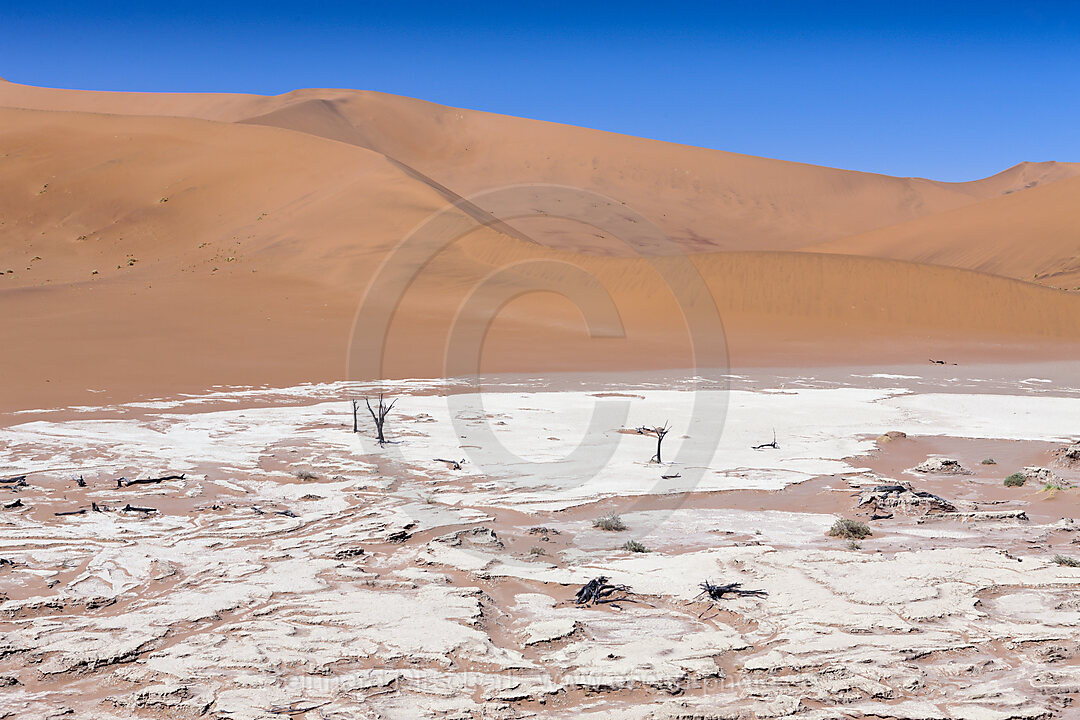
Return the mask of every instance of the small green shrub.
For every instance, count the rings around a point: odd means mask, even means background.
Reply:
[[[848,549],[853,551],[861,549],[861,543],[853,539],[848,541],[847,546]]]
[[[1026,481],[1026,476],[1019,472],[1017,473],[1013,473],[1004,480],[1004,485],[1007,487],[1019,487],[1024,485]]]
[[[852,540],[860,540],[873,534],[870,528],[864,522],[846,518],[841,518],[835,521],[835,522],[827,533],[829,536]]]
[[[1053,557],[1053,562],[1059,566],[1072,567],[1080,567],[1080,560],[1067,556],[1058,554]]]
[[[623,550],[636,553],[647,553],[651,551],[648,548],[640,542],[632,539],[626,542],[622,547]]]
[[[982,459],[981,464],[986,465],[997,465],[996,461],[992,458],[987,458],[983,460]]]
[[[612,512],[595,519],[593,523],[593,527],[607,531],[622,531],[628,528],[617,513]]]
[[[539,546],[535,545],[529,548],[529,555],[534,557],[539,556],[546,555],[545,549]]]

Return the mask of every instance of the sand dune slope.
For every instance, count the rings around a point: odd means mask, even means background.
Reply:
[[[846,171],[678,145],[575,127],[447,107],[409,98],[354,90],[301,90],[279,96],[86,92],[36,88],[0,83],[0,106],[119,114],[166,115],[274,126],[368,148],[395,160],[446,197],[471,195],[490,188],[523,183],[555,183],[588,189],[621,201],[649,218],[688,251],[744,250],[790,250],[880,228],[1079,174],[1080,164],[1025,163],[986,179],[968,183],[947,183]],[[521,221],[514,226],[538,241],[571,249],[597,251],[595,237],[573,224],[550,218],[544,222]],[[605,242],[602,250],[614,254],[624,251],[616,242]]]
[[[715,301],[727,329],[727,347],[735,364],[925,361],[926,356],[972,357],[988,348],[1011,357],[1047,356],[1080,339],[1080,298],[1024,283],[964,271],[874,259],[781,252],[702,253],[690,256],[703,284],[674,282],[663,264],[686,259],[608,257],[548,247],[479,224],[466,212],[450,210],[451,221],[472,231],[420,262],[401,263],[391,251],[415,226],[447,206],[446,197],[381,154],[307,134],[276,128],[188,119],[2,109],[0,132],[0,330],[20,348],[0,357],[0,372],[9,379],[3,404],[8,408],[86,402],[92,389],[119,398],[202,388],[214,384],[291,383],[347,377],[347,356],[387,350],[382,372],[391,376],[441,376],[448,333],[454,322],[491,329],[472,370],[519,371],[688,367],[701,361],[702,343],[724,350],[723,337],[697,337],[695,353],[681,317]],[[578,308],[551,293],[590,276],[610,295],[622,321],[623,337],[589,339],[582,321],[595,307]],[[377,297],[373,306],[397,310],[387,338],[353,335],[354,317],[372,278],[417,271],[400,295]],[[465,304],[484,282],[498,291],[482,303]]]
[[[1056,288],[1080,290],[1080,178],[1072,178],[951,211],[835,241],[811,246],[808,251],[853,254],[953,266],[1021,279]]]

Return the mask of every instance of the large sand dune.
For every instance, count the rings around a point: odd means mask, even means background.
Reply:
[[[556,183],[598,192],[650,220],[690,255],[726,325],[731,360],[735,365],[922,361],[943,354],[950,359],[1068,357],[1080,337],[1080,296],[1016,280],[1069,267],[1078,166],[1060,163],[1022,164],[985,180],[956,184],[844,171],[644,140],[573,127],[448,108],[405,98],[355,91],[301,91],[278,97],[77,92],[0,83],[0,302],[4,335],[18,348],[1,359],[9,407],[83,401],[91,388],[123,397],[230,383],[290,383],[343,377],[355,312],[380,264],[412,229],[462,196],[517,183]],[[543,259],[582,269],[600,280],[620,310],[626,338],[588,340],[580,312],[566,300],[536,293],[511,300],[492,325],[481,366],[485,372],[686,367],[702,360],[691,352],[679,306],[655,258],[634,257],[618,240],[588,224],[611,216],[612,204],[584,205],[571,221],[543,217],[494,223],[479,200],[447,211],[451,222],[478,228],[434,256],[408,288],[391,328],[385,372],[395,376],[440,375],[447,330],[471,289],[494,272],[515,265],[498,283],[507,299],[541,282],[523,262]],[[707,303],[711,299],[687,286],[683,303]],[[370,351],[379,338],[355,338],[354,350]],[[486,306],[467,319],[486,322]],[[1031,228],[1022,239],[1007,228]]]

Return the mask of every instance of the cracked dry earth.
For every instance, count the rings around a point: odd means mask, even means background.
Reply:
[[[701,428],[677,428],[663,469],[648,463],[655,441],[619,431],[656,419],[685,417],[692,392],[618,387],[604,393],[511,391],[486,395],[483,412],[405,383],[387,428],[396,443],[381,449],[351,430],[348,398],[355,388],[320,386],[260,395],[220,392],[206,398],[38,413],[0,428],[0,466],[5,478],[26,473],[26,484],[3,483],[0,526],[0,717],[431,718],[962,718],[974,720],[1069,717],[1080,689],[1080,569],[1054,564],[1054,555],[1080,556],[1073,521],[1080,468],[1055,466],[1062,489],[1004,488],[1001,479],[1016,468],[1052,464],[1080,410],[1080,398],[1048,394],[948,395],[921,388],[806,387],[796,390],[738,389],[728,392],[724,433],[702,466],[691,466],[682,450]],[[945,515],[894,512],[876,521],[858,503],[859,489],[896,481],[946,497],[958,511]],[[615,448],[590,478],[570,478],[561,460],[596,402],[625,401],[627,420],[583,440],[585,449]],[[628,600],[587,608],[571,603],[577,588],[599,574],[633,589]],[[694,598],[707,578],[769,593],[708,603]],[[867,520],[874,533],[857,546],[825,534],[838,516]],[[965,476],[914,473],[909,468],[945,454],[972,470]],[[484,456],[472,445],[489,428],[515,455]],[[594,517],[618,512],[629,529],[612,533],[592,527]],[[116,481],[174,473],[184,478],[118,488]],[[775,424],[779,448],[753,451]],[[696,476],[692,487],[660,481],[660,475]],[[619,549],[630,538],[650,548],[646,554]],[[433,458],[466,458],[459,471]]]

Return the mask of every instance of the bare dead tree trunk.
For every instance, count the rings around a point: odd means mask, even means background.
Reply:
[[[668,433],[670,429],[667,425],[654,427],[652,431],[654,432],[657,438],[657,451],[652,460],[659,464],[662,463],[661,452],[662,441]]]
[[[359,401],[355,399],[351,400],[352,405],[353,423],[353,432],[355,433],[359,432],[358,423],[358,417]]]
[[[365,397],[365,403],[375,423],[378,435],[377,440],[381,447],[387,442],[384,435],[384,426],[387,415],[397,401],[395,398],[388,406],[384,404],[383,396],[380,392],[379,400],[377,408],[372,408],[369,400]]]

